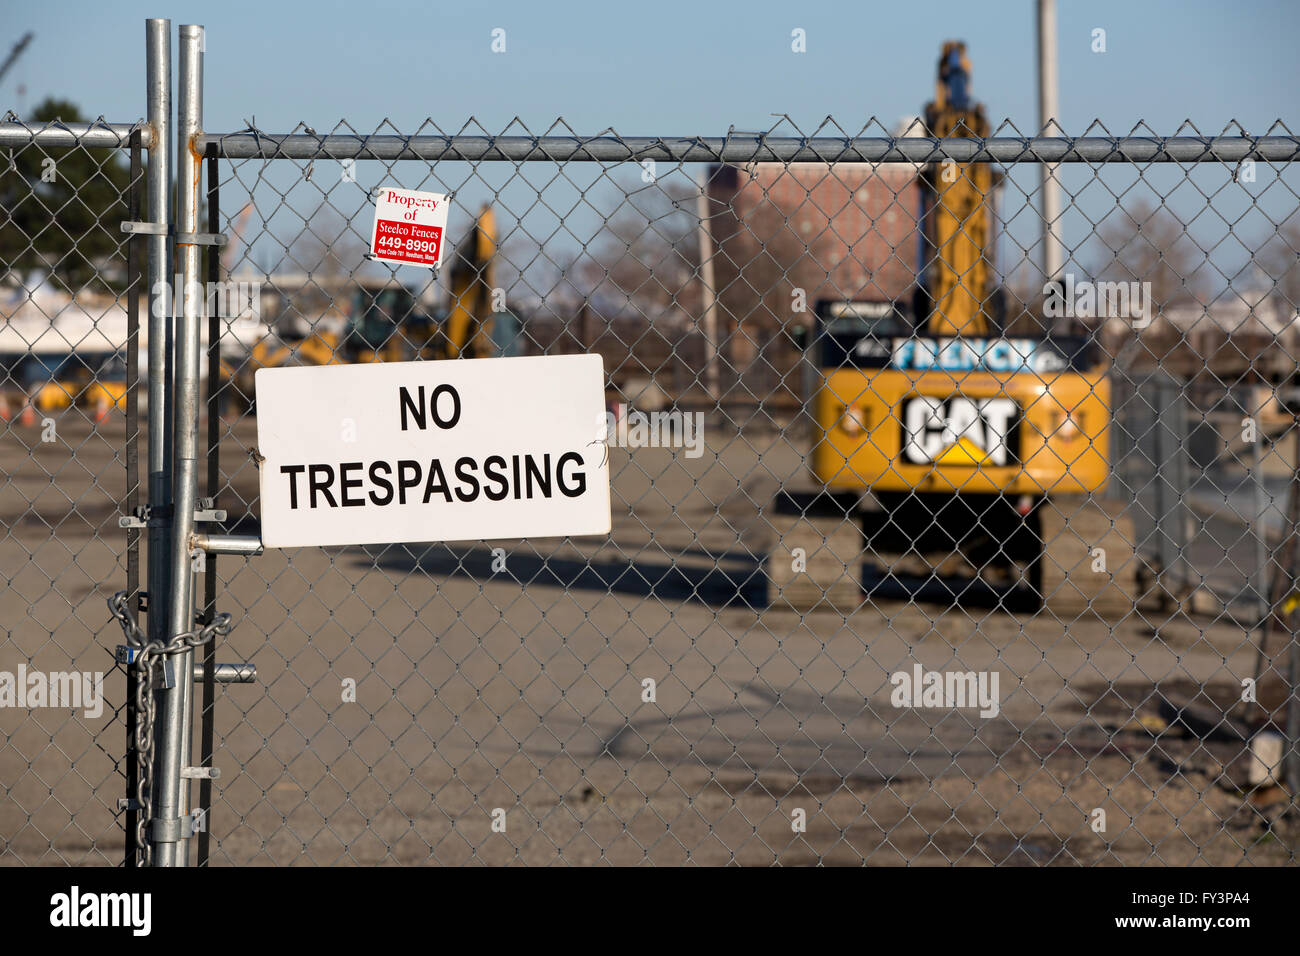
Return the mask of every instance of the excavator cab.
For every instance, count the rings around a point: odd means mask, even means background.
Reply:
[[[837,497],[858,496],[866,554],[881,559],[885,576],[978,578],[997,591],[1020,590],[1040,602],[1044,593],[1042,505],[1052,495],[1097,493],[1108,478],[1109,380],[1090,339],[1043,335],[1010,337],[1004,333],[994,259],[995,173],[988,164],[942,161],[921,171],[921,252],[914,301],[821,303],[818,310],[818,355],[812,356],[815,427],[811,466],[816,485]],[[925,108],[928,133],[940,137],[975,137],[989,134],[983,108],[969,99],[970,66],[962,43],[948,43],[940,59],[936,99]]]
[[[358,284],[352,291],[344,346],[350,352],[355,351],[357,359],[396,360],[408,353],[418,354],[434,336],[437,324],[423,309],[413,293],[405,286],[391,283],[378,288]]]

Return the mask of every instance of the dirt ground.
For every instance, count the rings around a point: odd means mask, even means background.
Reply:
[[[1067,603],[1036,613],[892,599],[799,613],[772,600],[767,555],[779,535],[771,499],[803,470],[798,445],[773,429],[714,427],[698,460],[661,449],[611,450],[615,527],[609,539],[294,550],[218,560],[219,606],[238,622],[217,660],[255,663],[258,682],[217,688],[215,804],[210,817],[214,864],[468,863],[1016,864],[1294,863],[1297,824],[1264,794],[1247,792],[1242,720],[1264,712],[1231,710],[1255,664],[1255,634],[1236,623],[1111,602],[1099,613]],[[2,430],[0,669],[103,670],[109,706],[97,720],[66,709],[0,709],[0,863],[115,863],[120,860],[124,678],[111,659],[121,635],[104,601],[124,584],[124,532],[117,528],[124,462],[122,421],[95,428],[70,412],[49,444],[35,427]],[[974,710],[894,708],[890,674],[923,668],[998,673],[1000,713],[985,720]],[[255,530],[254,430],[241,421],[222,445],[228,531]],[[1188,703],[1219,727],[1210,735],[1174,718]],[[1107,555],[1116,576],[1132,555]]]

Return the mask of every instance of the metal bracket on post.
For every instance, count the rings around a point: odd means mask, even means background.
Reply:
[[[223,246],[227,244],[229,238],[223,234],[202,232],[186,233],[177,233],[167,223],[151,222],[123,221],[121,225],[121,232],[130,234],[174,237],[176,244]]]
[[[179,843],[190,839],[205,828],[204,811],[197,810],[189,814],[181,817],[164,820],[155,818],[151,821],[150,836],[154,843]],[[219,775],[215,768],[183,768],[183,776],[197,778],[214,778]]]
[[[183,818],[183,827],[185,839],[189,839],[200,833],[206,832],[206,809],[195,809],[191,814]]]
[[[150,821],[150,840],[156,844],[172,844],[181,842],[186,836],[184,830],[184,818],[175,818],[165,819],[155,818]]]
[[[227,242],[227,238],[224,234],[197,233],[178,233],[175,238],[177,245],[199,245],[224,246]]]
[[[160,236],[166,236],[170,234],[169,226],[165,223],[159,222],[148,222],[122,221],[121,226],[121,232],[130,234]]]
[[[168,525],[171,518],[171,509],[165,506],[156,508],[152,506],[147,505],[136,508],[133,515],[118,517],[118,527],[125,529],[142,529],[148,527],[160,527]],[[210,504],[204,505],[200,501],[200,507],[194,511],[194,521],[199,522],[223,522],[227,520],[227,512],[223,509],[211,509],[210,499],[204,499]]]
[[[119,527],[125,529],[143,529],[151,526],[151,520],[155,526],[163,520],[161,516],[163,508],[155,508],[149,505],[135,507],[133,515],[120,517],[118,521]],[[153,517],[155,511],[160,512],[158,517]]]

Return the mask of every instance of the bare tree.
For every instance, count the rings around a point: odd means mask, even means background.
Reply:
[[[699,290],[693,279],[698,265],[698,240],[694,184],[669,176],[645,185],[638,183],[625,189],[625,200],[578,263],[581,276],[593,297],[613,297],[652,319],[674,306],[690,312],[698,304]]]
[[[1283,299],[1287,308],[1293,311],[1300,310],[1300,213],[1292,213],[1289,218],[1283,221],[1265,243],[1255,262],[1270,280],[1276,283],[1276,291]]]
[[[1182,222],[1164,207],[1154,208],[1145,201],[1139,201],[1128,209],[1118,207],[1103,219],[1095,244],[1099,246],[1097,274],[1112,281],[1149,282],[1154,313],[1173,304],[1193,302],[1204,305],[1207,301],[1207,285],[1205,272],[1206,255],[1191,237]]]
[[[519,223],[505,233],[499,246],[496,261],[495,281],[506,291],[507,299],[530,313],[567,314],[575,312],[584,296],[575,283],[579,252],[571,247],[555,245],[548,247],[530,233]]]
[[[833,232],[828,219],[803,224],[808,230],[802,233],[795,224],[797,205],[782,202],[765,190],[754,190],[746,201],[739,199],[750,174],[737,168],[723,167],[715,173],[711,191],[716,212],[711,221],[715,247],[715,277],[723,329],[721,351],[731,375],[741,387],[732,394],[766,400],[782,387],[783,375],[794,366],[794,342],[782,333],[799,317],[792,311],[796,291],[801,289],[808,312],[815,307],[815,291],[821,289],[844,298],[857,298],[857,289],[828,289],[828,284],[840,261],[835,257],[851,254],[842,244],[826,241]]]
[[[327,279],[336,279],[355,273],[365,262],[366,244],[347,221],[327,202],[323,201],[305,223],[302,230],[290,245],[286,258],[297,269]]]

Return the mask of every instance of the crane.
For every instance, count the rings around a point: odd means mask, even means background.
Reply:
[[[30,43],[34,38],[34,33],[29,31],[17,42],[6,59],[3,64],[0,64],[0,82],[2,80],[22,54]]]

